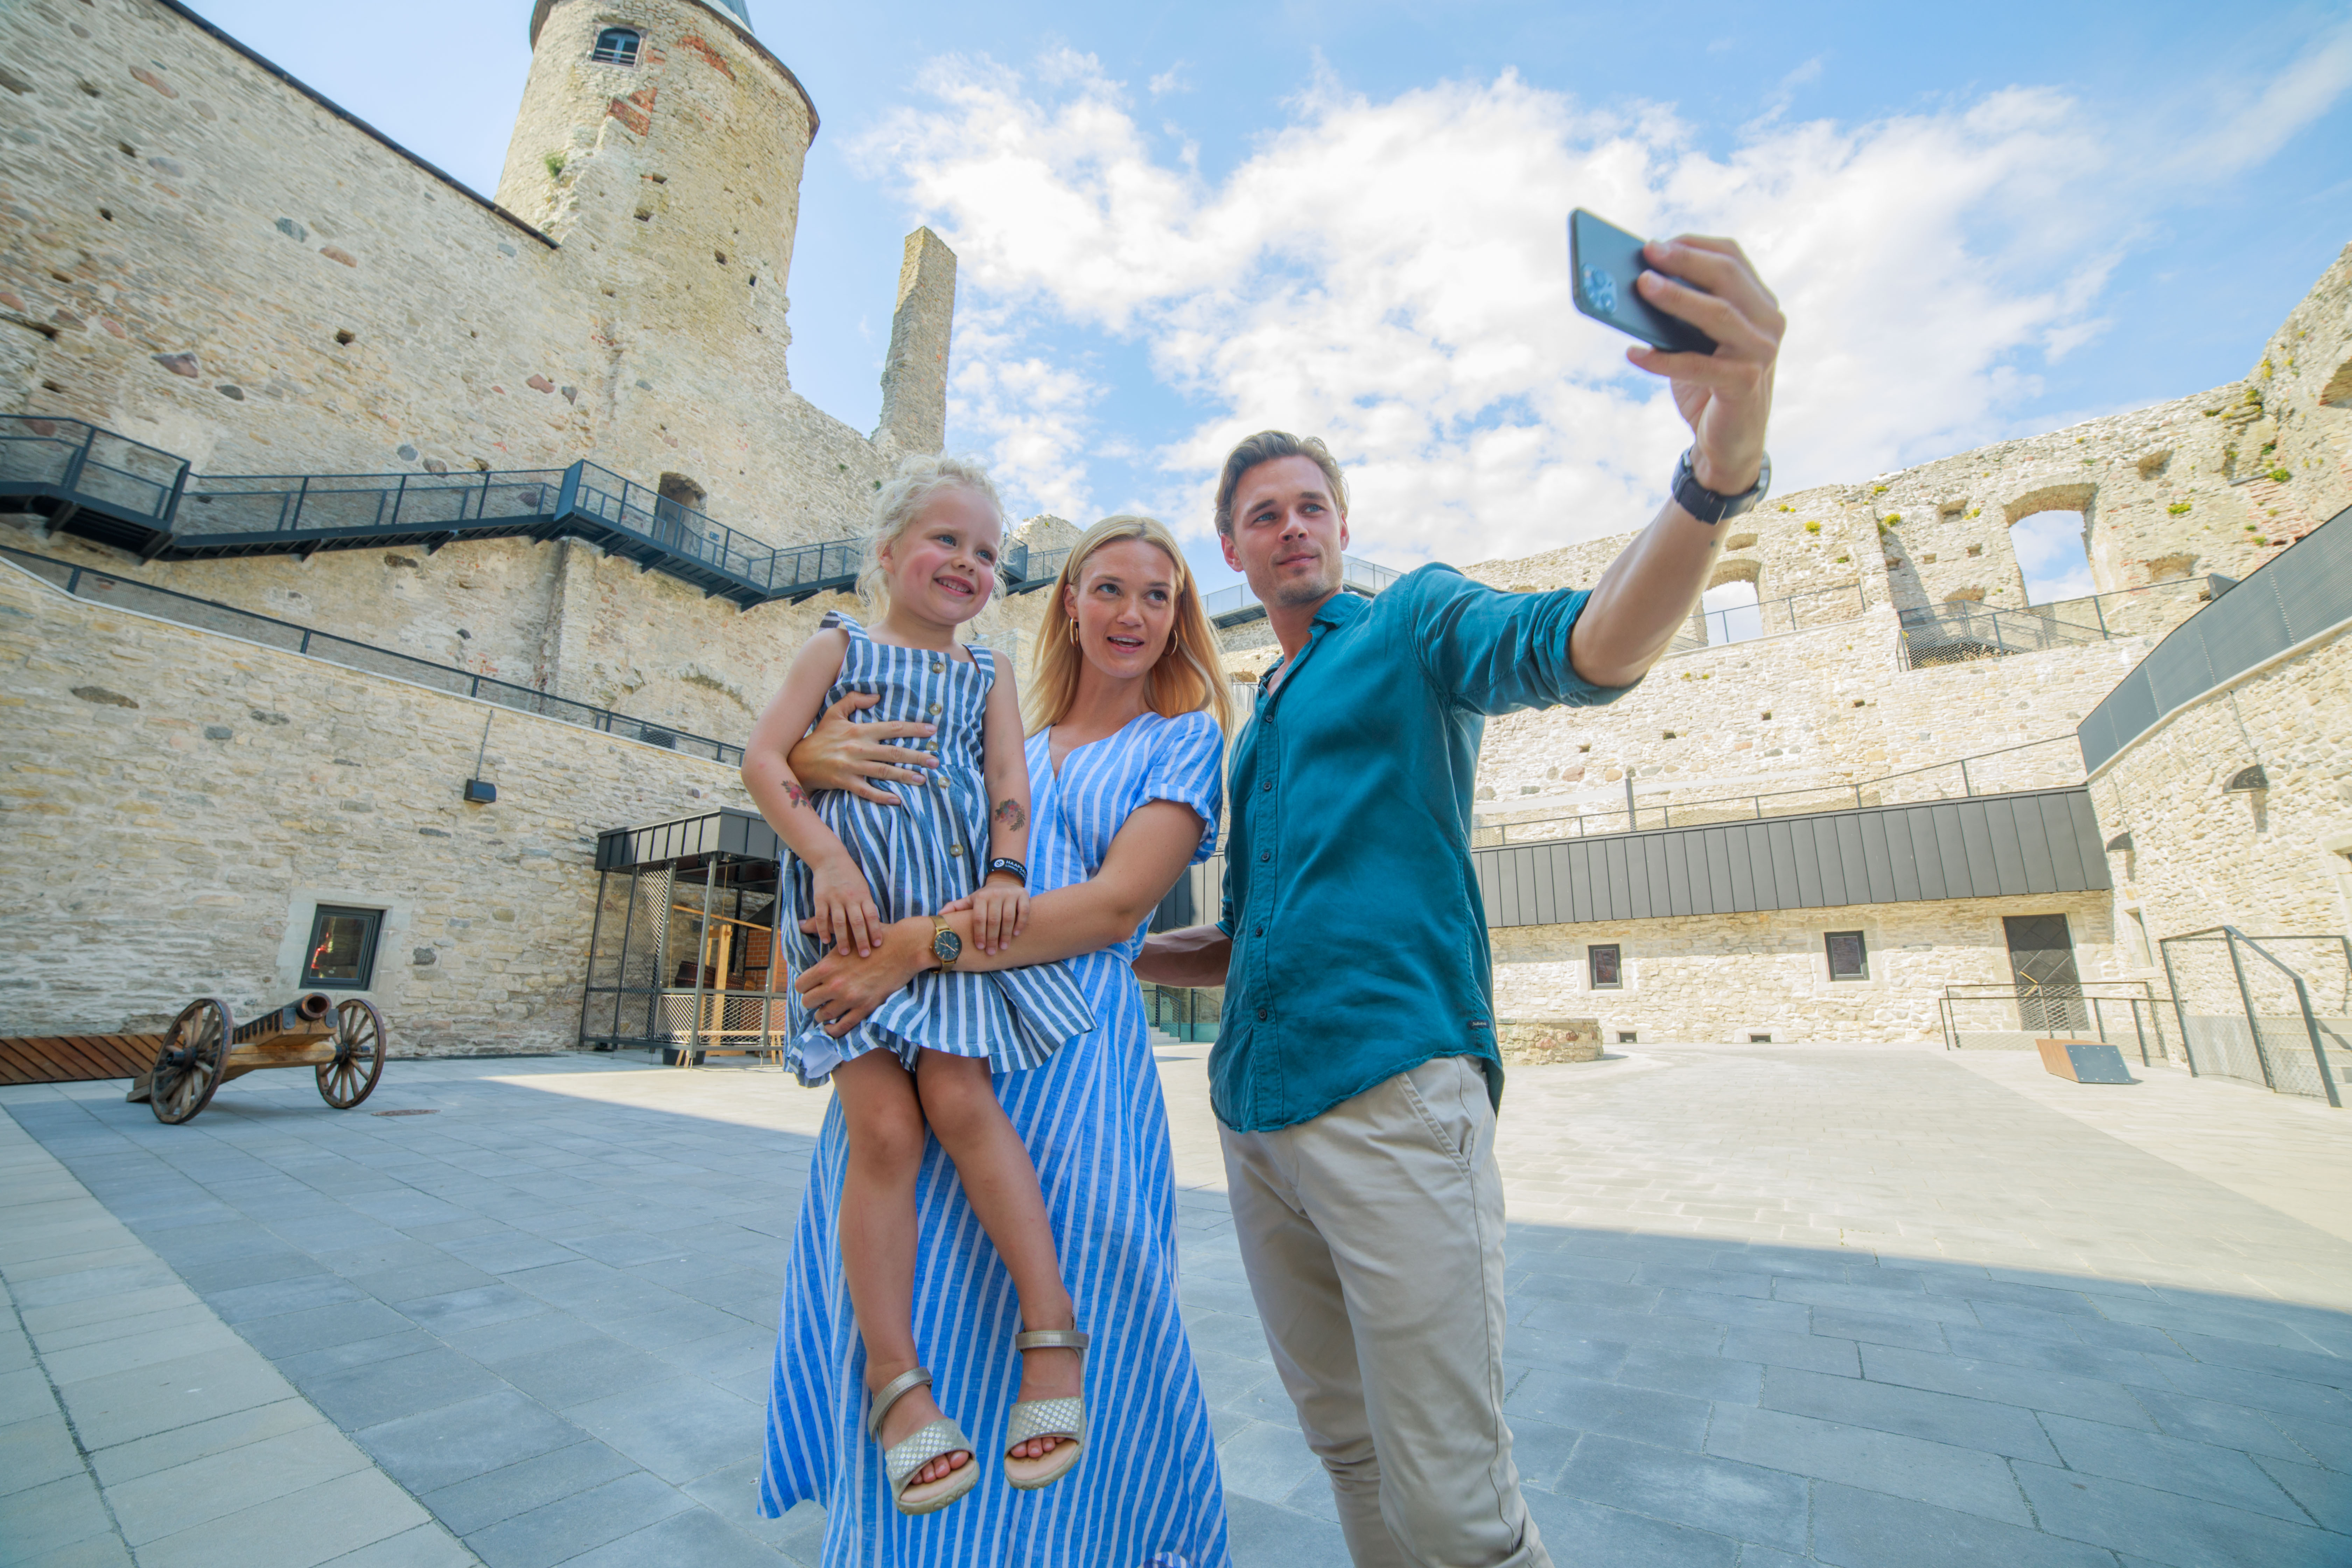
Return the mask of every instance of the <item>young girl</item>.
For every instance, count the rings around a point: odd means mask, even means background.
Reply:
[[[795,976],[835,943],[868,954],[887,923],[970,900],[977,944],[993,950],[1024,927],[1029,786],[1018,700],[1006,661],[954,642],[955,628],[980,613],[993,588],[1003,522],[993,486],[978,466],[950,458],[913,458],[877,497],[860,595],[884,610],[873,630],[832,614],[800,653],[746,746],[742,778],[765,818],[791,849],[789,910],[779,922]],[[990,1072],[1031,1068],[1094,1025],[1082,992],[1058,964],[977,974],[956,971],[961,942],[944,921],[936,921],[932,969],[839,1037],[793,995],[787,1058],[804,1085],[834,1080],[849,1146],[839,1223],[844,1270],[866,1356],[869,1433],[883,1446],[893,1498],[901,1513],[928,1513],[960,1499],[979,1479],[971,1443],[928,1394],[911,1329],[917,1222],[915,1184],[929,1127],[952,1160],[966,1195],[1013,1278],[1024,1322],[1024,1384],[1009,1423],[1005,1471],[1016,1489],[1047,1485],[1076,1463],[1086,1435],[1076,1363],[1088,1337],[1076,1330],[1034,1169],[995,1096]],[[823,710],[853,691],[880,697],[860,718],[930,721],[939,764],[897,805],[870,802],[841,791],[803,792],[785,757]]]

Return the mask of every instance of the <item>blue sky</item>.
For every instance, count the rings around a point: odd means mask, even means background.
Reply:
[[[1153,510],[1206,545],[1206,486],[1232,436],[1271,424],[1328,434],[1351,468],[1358,551],[1396,563],[1517,554],[1639,525],[1685,437],[1661,398],[1618,361],[1620,342],[1567,309],[1562,218],[1580,203],[1636,228],[1710,227],[1747,239],[1792,316],[1774,444],[1782,490],[1841,480],[2230,381],[2352,235],[2352,6],[2107,5],[1595,6],[1505,3],[813,6],[750,0],[758,34],[806,83],[824,121],[808,163],[792,280],[794,386],[856,427],[873,425],[900,237],[929,221],[962,258],[950,442],[992,459],[1017,513]],[[194,0],[212,21],[478,190],[493,189],[528,61],[528,1],[363,7],[276,0]]]

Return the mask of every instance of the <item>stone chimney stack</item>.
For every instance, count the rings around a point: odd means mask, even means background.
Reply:
[[[954,253],[927,226],[909,234],[906,241],[888,354],[881,381],[884,395],[877,442],[887,437],[903,452],[938,452],[944,443],[947,374],[957,265]]]

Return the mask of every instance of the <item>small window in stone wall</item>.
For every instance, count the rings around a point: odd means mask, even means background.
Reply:
[[[1591,986],[1596,989],[1610,989],[1622,988],[1621,947],[1617,944],[1590,945],[1588,954]]]
[[[1834,982],[1865,981],[1869,978],[1865,939],[1862,931],[1827,932],[1825,942],[1830,978]]]
[[[316,909],[302,979],[304,987],[364,990],[371,985],[383,915],[382,910],[322,905]]]
[[[593,62],[633,66],[637,63],[641,34],[633,29],[622,27],[608,27],[599,32],[592,56]]]

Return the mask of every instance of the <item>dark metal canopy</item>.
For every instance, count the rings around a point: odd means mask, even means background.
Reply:
[[[715,854],[753,860],[780,861],[787,852],[775,833],[758,814],[735,807],[724,807],[710,813],[638,828],[620,827],[599,832],[595,867],[601,871],[624,871],[680,866]]]

